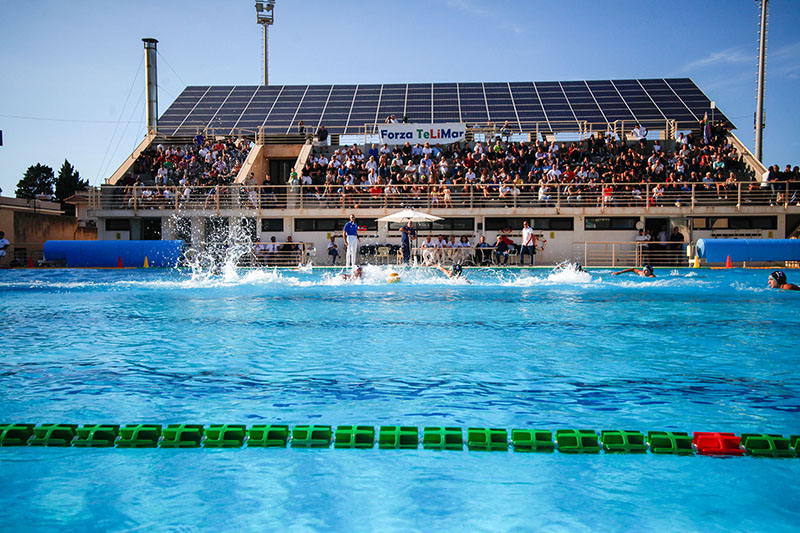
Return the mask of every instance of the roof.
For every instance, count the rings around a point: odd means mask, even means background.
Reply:
[[[590,123],[639,122],[652,129],[670,120],[694,125],[707,113],[712,114],[709,98],[688,78],[664,79],[592,80],[586,81],[433,83],[334,85],[207,86],[187,86],[159,119],[158,130],[165,135],[194,135],[198,129],[212,129],[219,134],[233,134],[239,131],[279,134],[294,133],[300,120],[313,129],[323,123],[330,133],[355,134],[364,132],[363,125],[383,123],[388,115],[394,114],[398,119],[406,116],[411,123],[460,122],[471,124],[501,123],[508,120],[516,131],[531,131],[524,126],[539,122],[541,130],[572,131],[583,121]],[[730,122],[720,110],[714,109],[714,119]]]

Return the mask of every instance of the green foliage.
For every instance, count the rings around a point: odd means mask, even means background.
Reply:
[[[55,184],[55,196],[58,200],[63,201],[70,197],[78,191],[86,190],[88,186],[88,180],[82,180],[78,171],[65,159],[63,164],[59,171]]]
[[[53,197],[53,188],[55,181],[54,171],[51,167],[38,163],[35,165],[28,167],[22,179],[18,182],[16,192],[16,197],[32,199],[41,194],[49,197]]]

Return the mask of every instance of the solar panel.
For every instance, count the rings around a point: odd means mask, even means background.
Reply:
[[[288,133],[296,131],[298,122],[302,120],[310,130],[324,124],[331,133],[361,133],[365,124],[383,123],[392,113],[399,119],[406,115],[411,122],[463,122],[473,125],[508,121],[523,130],[532,123],[548,123],[552,131],[566,131],[577,128],[578,122],[596,124],[639,121],[652,129],[663,125],[666,120],[675,120],[687,127],[711,113],[709,98],[688,78],[665,79],[592,80],[586,81],[429,83],[370,85],[204,86],[187,86],[159,119],[159,130],[166,135],[193,135],[197,130],[213,129],[216,133],[232,134],[239,130],[247,132]],[[732,124],[720,110],[715,109],[714,118]]]

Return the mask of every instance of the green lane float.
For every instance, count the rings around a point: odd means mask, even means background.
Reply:
[[[378,444],[380,449],[417,449],[419,443],[418,430],[417,426],[381,426],[379,430]]]
[[[211,424],[205,431],[205,436],[204,447],[209,448],[238,448],[242,447],[247,436],[247,430],[245,425],[241,424]]]
[[[694,454],[694,450],[692,446],[692,439],[686,432],[676,432],[650,431],[647,435],[647,443],[650,447],[651,453],[658,454],[672,454],[676,455],[689,454]]]
[[[425,449],[444,450],[463,450],[463,436],[461,428],[455,427],[425,427],[423,430],[423,446]]]
[[[603,430],[599,433],[590,429],[513,429],[470,427],[430,426],[422,428],[421,435],[418,426],[381,426],[377,429],[369,425],[321,425],[258,424],[248,427],[243,424],[130,424],[122,426],[114,424],[56,424],[0,423],[0,447],[7,447],[146,448],[299,448],[368,450],[376,447],[381,450],[405,450],[423,448],[428,450],[504,452],[586,454],[634,454],[736,456],[746,455],[752,458],[797,458],[800,451],[800,435],[783,436],[778,434],[699,432],[694,433],[661,431]]]
[[[645,436],[641,432],[635,431],[609,430],[601,431],[600,440],[601,444],[604,450],[609,453],[647,453],[647,447],[645,443]]]
[[[293,428],[291,444],[292,447],[321,448],[328,448],[332,440],[332,431],[331,426],[317,425],[298,425]]]
[[[600,449],[596,432],[592,430],[560,429],[556,431],[556,440],[559,451],[565,453],[588,454],[600,453]]]
[[[72,446],[81,447],[113,447],[119,434],[119,425],[112,425],[100,424],[98,425],[85,425],[77,429],[77,435]]]
[[[515,452],[553,452],[555,447],[553,440],[552,432],[548,430],[513,429],[511,433],[511,439],[513,448]]]
[[[121,428],[119,440],[117,442],[117,447],[122,448],[157,448],[163,426],[151,424],[132,424]]]
[[[262,447],[266,448],[279,447],[286,447],[289,439],[289,429],[288,425],[253,425],[248,433],[247,447]]]
[[[77,425],[73,424],[43,424],[42,426],[34,427],[32,436],[27,443],[31,446],[66,447],[71,446],[72,441],[76,434]]]
[[[508,451],[508,437],[505,429],[490,428],[468,428],[467,433],[467,446],[469,450],[478,451]]]
[[[361,426],[341,425],[336,428],[334,439],[334,448],[366,449],[374,447],[375,435],[374,427],[370,426]]]

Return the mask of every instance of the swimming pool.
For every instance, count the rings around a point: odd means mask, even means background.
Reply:
[[[401,283],[386,284],[389,267],[367,267],[364,281],[344,282],[332,271],[230,271],[221,276],[194,276],[182,270],[17,270],[0,272],[4,354],[0,361],[0,422],[126,423],[353,424],[561,429],[570,428],[779,433],[800,434],[800,378],[797,371],[800,318],[798,294],[766,289],[767,270],[657,270],[655,279],[609,275],[610,271],[468,270],[469,283],[448,280],[435,270],[400,270]],[[168,527],[238,529],[383,529],[576,530],[657,527],[669,529],[797,529],[800,459],[540,454],[398,450],[202,449],[181,450],[65,449],[0,447],[0,471],[7,488],[0,497],[7,527],[97,529]]]

